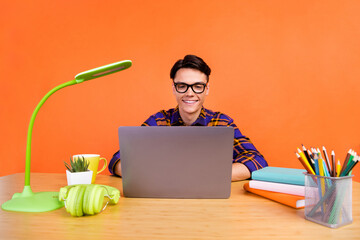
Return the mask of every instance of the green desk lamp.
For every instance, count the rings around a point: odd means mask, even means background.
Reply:
[[[38,104],[33,113],[31,118],[28,130],[26,154],[25,181],[25,185],[22,193],[15,193],[12,198],[12,199],[1,205],[2,209],[10,211],[25,212],[45,212],[57,209],[63,207],[63,203],[58,200],[58,192],[37,192],[35,193],[31,190],[30,183],[31,148],[32,130],[36,116],[40,108],[51,95],[62,88],[107,75],[129,68],[133,63],[129,60],[125,60],[86,71],[76,75],[74,80],[67,82],[56,87],[47,93]]]

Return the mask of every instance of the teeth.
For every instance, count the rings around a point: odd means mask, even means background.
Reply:
[[[185,103],[195,103],[197,101],[193,100],[187,100],[189,101],[184,100]]]

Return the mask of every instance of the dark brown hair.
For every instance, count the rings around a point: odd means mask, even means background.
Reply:
[[[209,76],[211,72],[211,70],[209,66],[205,63],[203,59],[194,55],[186,55],[184,58],[177,61],[172,68],[170,72],[170,78],[174,80],[176,74],[179,69],[184,68],[189,68],[198,70],[206,75],[207,79],[208,82],[209,80]]]

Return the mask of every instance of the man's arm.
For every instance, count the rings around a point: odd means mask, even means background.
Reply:
[[[262,168],[268,166],[267,162],[262,155],[255,147],[252,143],[249,138],[245,137],[240,131],[236,125],[231,121],[230,126],[234,127],[234,147],[233,156],[232,177],[232,181],[237,181],[246,179],[251,178],[251,173],[254,171]]]
[[[251,174],[249,170],[244,164],[240,163],[233,163],[232,166],[232,181],[238,181],[247,179],[251,177]]]
[[[233,154],[232,177],[232,181],[237,181],[246,179],[251,178],[251,173],[254,171],[262,168],[268,166],[267,162],[264,158],[251,142],[250,139],[243,135],[233,121],[233,119],[226,115],[218,112],[213,115],[211,120],[208,126],[229,126],[234,128],[234,135]]]
[[[121,171],[120,169],[120,173],[117,169],[119,166],[121,170],[120,157],[120,153],[118,150],[113,156],[110,161],[108,165],[109,172],[114,175],[117,176],[121,177]]]
[[[121,171],[121,167],[120,160],[115,166],[114,170],[115,174],[115,175],[122,176]]]

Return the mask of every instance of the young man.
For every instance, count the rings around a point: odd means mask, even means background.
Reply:
[[[170,72],[170,77],[173,81],[172,90],[178,104],[176,108],[161,111],[149,117],[141,126],[229,126],[234,127],[234,140],[233,153],[232,176],[232,181],[237,181],[247,179],[251,177],[251,172],[267,166],[267,162],[257,150],[247,137],[241,134],[241,133],[230,117],[219,112],[214,112],[203,107],[204,102],[209,92],[209,77],[211,70],[207,64],[199,57],[192,55],[188,55],[175,63]],[[121,176],[120,154],[118,150],[113,156],[109,164],[109,170],[113,175]]]

